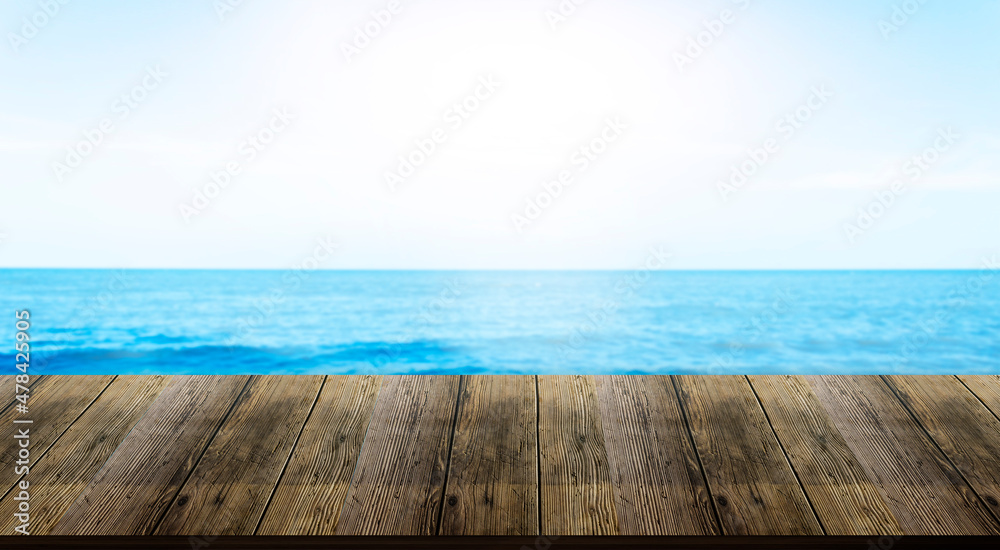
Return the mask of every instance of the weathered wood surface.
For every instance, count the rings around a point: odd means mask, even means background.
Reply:
[[[115,376],[48,376],[31,387],[27,404],[28,413],[20,413],[16,407],[9,407],[0,417],[0,423],[10,435],[0,440],[0,495],[6,495],[18,482],[20,478],[15,469],[22,439],[14,437],[17,431],[28,430],[30,446],[29,467],[39,462],[54,443],[87,409],[114,380]],[[15,420],[31,420],[31,424],[14,424]]]
[[[672,380],[667,376],[597,376],[596,381],[612,480],[616,495],[616,503],[622,535],[704,535],[721,534],[703,473],[693,446]]]
[[[46,535],[73,503],[101,467],[170,381],[168,376],[119,376],[107,388],[32,467],[28,475],[20,478],[28,480],[31,497],[31,535]],[[0,503],[0,533],[11,533],[17,523],[13,515],[18,503],[13,499],[3,499]]]
[[[460,383],[458,376],[386,376],[349,490],[336,534],[349,535],[435,535],[440,517],[449,449],[451,442]]]
[[[0,375],[0,406],[0,414],[6,413],[8,408],[12,407],[18,402],[15,397],[17,388],[16,385],[16,375]],[[30,375],[28,387],[31,388],[46,377],[43,375]]]
[[[971,390],[984,405],[990,409],[994,416],[1000,418],[1000,375],[978,375],[974,376],[964,375],[957,378]]]
[[[27,417],[32,418],[31,473],[34,533],[93,535],[177,534],[344,535],[512,535],[859,534],[997,534],[1000,467],[1000,377],[822,376],[173,376],[50,376],[36,378]],[[13,530],[16,441],[0,443],[2,460],[0,512],[7,535]],[[19,416],[8,401],[0,419],[10,425]]]
[[[899,535],[903,532],[885,502],[880,490],[870,479],[805,379],[800,376],[749,376],[750,380],[776,433],[784,448],[825,530],[828,535]]]
[[[950,461],[959,471],[994,515],[1000,516],[1000,421],[990,411],[960,380],[953,376],[886,376],[888,383]]]
[[[323,376],[261,376],[254,378],[244,391],[233,410],[214,438],[154,532],[158,535],[245,535],[253,534],[317,397],[323,381]]]
[[[854,454],[866,469],[871,480],[882,488],[887,504],[906,534],[919,535],[995,534],[1000,533],[995,519],[973,490],[918,424],[880,376],[808,376],[808,380]]]
[[[794,473],[747,380],[738,376],[679,376],[675,379],[688,420],[695,447],[705,472],[725,534],[742,535],[821,535],[823,531]]]
[[[380,376],[329,376],[286,469],[256,533],[262,535],[334,535],[364,439],[368,429],[382,380]]]
[[[474,376],[465,376],[459,399],[439,530],[440,535],[539,535],[537,427],[535,376]]]
[[[616,535],[620,533],[598,397],[593,376],[538,376],[540,494],[541,498],[541,531],[545,534],[570,535]]]
[[[249,376],[175,376],[83,491],[81,495],[52,530],[52,534],[97,535],[144,535],[152,533],[248,382]]]

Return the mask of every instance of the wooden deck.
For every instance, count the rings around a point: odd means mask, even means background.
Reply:
[[[54,376],[44,376],[32,385],[29,415],[17,415],[12,401],[0,404],[0,422],[9,427],[14,418],[31,418],[31,534],[99,535],[998,535],[1000,526],[1000,376]],[[0,518],[4,534],[13,534],[16,440],[7,436],[0,443]],[[2,377],[4,396],[13,396],[13,377]]]

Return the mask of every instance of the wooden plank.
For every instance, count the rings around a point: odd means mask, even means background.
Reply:
[[[741,376],[679,376],[675,379],[688,420],[696,450],[700,458],[725,534],[750,535],[821,535],[823,531],[747,380]]]
[[[888,376],[884,378],[935,442],[995,516],[1000,517],[1000,422],[980,400],[955,376]]]
[[[255,376],[220,429],[155,531],[154,535],[248,535],[253,534],[317,398],[324,380],[324,376]],[[294,514],[301,511],[285,511]]]
[[[10,407],[16,402],[14,397],[15,391],[15,382],[16,378],[14,374],[6,375],[0,375],[0,398],[2,405],[0,405],[0,414],[4,413]]]
[[[886,502],[906,535],[951,535],[996,534],[1000,531],[990,514],[960,476],[879,376],[808,376],[807,379],[854,454],[865,468],[871,480],[882,488]]]
[[[47,376],[31,389],[27,405],[29,413],[21,414],[13,406],[0,415],[0,423],[11,435],[0,440],[0,497],[13,488],[21,476],[15,472],[20,440],[13,437],[14,427],[29,430],[30,442],[30,466],[36,465],[44,456],[46,452],[81,414],[90,406],[115,378],[114,376]],[[16,420],[32,420],[31,424],[12,424]]]
[[[619,535],[619,524],[595,382],[593,376],[538,376],[538,393],[541,530],[543,535]]]
[[[256,534],[263,535],[331,535],[335,532],[342,508],[373,411],[382,381],[382,376],[329,376],[298,442],[284,474],[281,478]]]
[[[843,437],[804,378],[800,376],[777,376],[763,375],[748,377],[763,407],[827,534],[832,535],[899,535],[903,532],[883,499],[882,495],[851,451]]]
[[[59,439],[31,471],[27,479],[32,497],[31,504],[31,535],[46,535],[84,489],[100,468],[168,383],[170,376],[119,376]],[[11,498],[0,502],[0,532],[12,533],[16,523],[13,516],[18,504]]]
[[[669,376],[596,376],[596,380],[610,469],[616,496],[616,505],[622,535],[705,535],[720,534],[708,489],[683,416],[673,383]]]
[[[959,380],[970,389],[984,405],[990,409],[994,416],[1000,418],[1000,375],[959,375]]]
[[[388,376],[383,379],[383,384],[337,529],[337,535],[432,535],[436,533],[442,498],[446,466],[460,382],[460,376]]]
[[[445,498],[439,530],[440,535],[539,535],[536,393],[535,376],[465,376],[460,394],[445,490]]]
[[[53,535],[142,535],[151,534],[247,383],[249,376],[175,376],[115,451],[77,500],[52,530]]]
[[[16,375],[0,375],[0,404],[0,414],[4,414],[13,406],[19,402],[15,399],[16,381]],[[30,374],[28,387],[33,388],[42,380],[47,377],[44,375],[38,375]]]

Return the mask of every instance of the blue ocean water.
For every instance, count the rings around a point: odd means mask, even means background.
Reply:
[[[14,367],[14,310],[31,311],[32,367],[33,373],[96,374],[155,373],[184,374],[531,373],[689,373],[722,374],[767,373],[1000,373],[1000,274],[989,270],[976,271],[556,272],[506,272],[350,271],[42,270],[0,269],[0,309],[9,313],[1,361]]]

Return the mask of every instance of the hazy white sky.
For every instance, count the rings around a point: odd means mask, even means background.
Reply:
[[[1000,37],[1000,2],[926,2],[907,15],[891,2],[590,0],[569,11],[570,0],[246,1],[227,0],[70,2],[47,15],[36,0],[0,4],[0,235],[0,267],[290,267],[311,254],[321,236],[341,244],[324,268],[628,268],[643,261],[651,244],[671,249],[675,268],[973,268],[1000,249]]]

